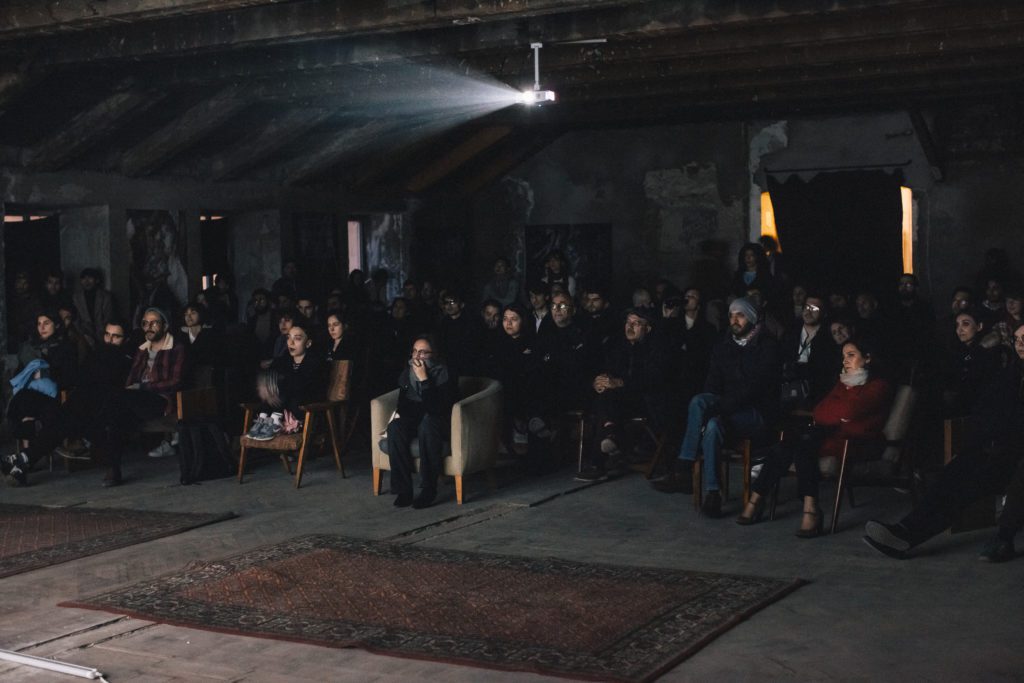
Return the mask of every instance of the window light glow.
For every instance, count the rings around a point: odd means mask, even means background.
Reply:
[[[780,254],[782,251],[782,246],[779,240],[775,220],[774,211],[769,192],[762,192],[760,198],[760,233],[762,237],[769,236],[776,240]]]
[[[903,269],[904,273],[914,273],[913,256],[913,194],[911,189],[907,187],[901,187],[902,219],[902,247]]]

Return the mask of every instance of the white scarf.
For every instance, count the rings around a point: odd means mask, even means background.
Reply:
[[[848,372],[841,372],[839,379],[842,383],[848,387],[859,386],[866,384],[868,377],[868,372],[866,368],[859,369]]]

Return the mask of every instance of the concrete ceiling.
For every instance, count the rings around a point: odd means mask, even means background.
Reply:
[[[1007,97],[1019,99],[1024,90],[1024,3],[1014,0],[362,0],[67,0],[57,3],[11,0],[0,11],[0,164],[36,171],[93,170],[136,177],[184,176],[212,181],[246,178],[286,184],[336,187],[361,194],[444,192],[472,193],[572,128],[784,116],[877,109],[909,109],[922,127],[921,109]],[[479,117],[443,101],[464,73],[480,73],[521,90],[532,83],[531,41],[542,41],[543,84],[558,91],[560,103],[542,110],[511,106]]]

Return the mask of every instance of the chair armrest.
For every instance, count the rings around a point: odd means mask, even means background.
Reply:
[[[456,403],[453,408],[452,417],[451,449],[452,453],[451,474],[460,475],[488,469],[492,466],[497,454],[503,411],[503,389],[500,382],[495,381],[490,386]]]
[[[379,435],[385,428],[391,416],[397,408],[399,393],[397,389],[370,400],[370,407],[370,436],[373,468],[390,469],[390,462],[387,455],[378,448]]]
[[[338,400],[340,401],[326,401],[309,403],[299,406],[300,409],[307,412],[324,412],[329,410],[344,403],[345,401]]]

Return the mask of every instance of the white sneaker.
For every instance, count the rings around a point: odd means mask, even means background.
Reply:
[[[170,457],[176,455],[176,452],[173,446],[167,441],[161,441],[160,445],[150,451],[147,455],[151,458],[159,458]]]

